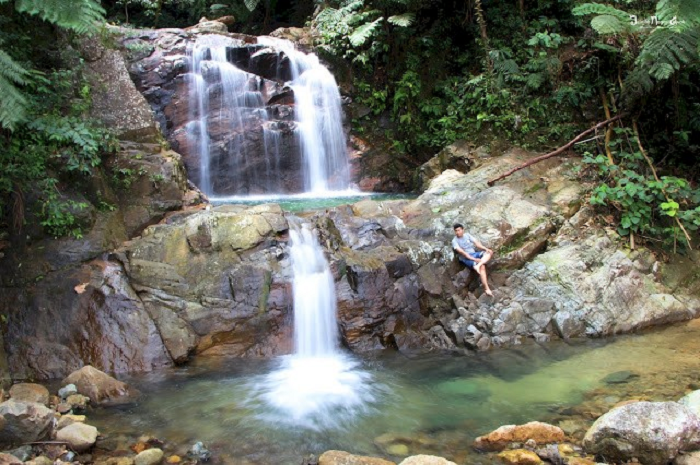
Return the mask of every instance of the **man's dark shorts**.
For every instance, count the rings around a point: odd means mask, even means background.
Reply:
[[[474,260],[469,260],[460,254],[458,257],[459,261],[461,262],[470,268],[473,269],[477,262],[473,261]],[[476,252],[470,255],[477,258],[482,258],[485,252],[483,251],[479,251],[481,252]]]

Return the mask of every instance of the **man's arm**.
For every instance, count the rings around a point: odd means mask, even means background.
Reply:
[[[462,255],[468,259],[473,261],[478,262],[481,260],[477,258],[470,255],[458,246],[454,246],[454,251]]]
[[[473,237],[473,241],[476,248],[479,249],[483,250],[487,252],[493,253],[493,250],[482,245],[482,244],[478,239],[474,238]]]

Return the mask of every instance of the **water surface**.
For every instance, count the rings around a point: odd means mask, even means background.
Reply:
[[[189,445],[200,439],[210,447],[218,463],[265,464],[299,464],[306,455],[336,449],[400,461],[404,454],[426,453],[440,455],[460,463],[492,463],[470,450],[472,439],[502,425],[541,420],[563,425],[582,424],[584,428],[616,402],[630,398],[654,400],[674,400],[697,386],[700,366],[700,326],[697,322],[609,340],[580,341],[570,344],[555,342],[540,346],[533,344],[481,354],[459,355],[435,354],[408,356],[392,352],[368,359],[347,354],[353,366],[347,374],[365,373],[368,395],[353,407],[352,403],[340,404],[336,410],[323,411],[323,420],[307,424],[282,413],[263,397],[272,375],[291,362],[289,356],[274,360],[198,359],[188,366],[132,377],[126,380],[144,393],[138,404],[92,412],[89,420],[105,433],[153,434],[177,452],[176,444]],[[608,385],[603,379],[611,373],[629,370],[628,382]],[[293,381],[312,390],[322,380],[315,379],[313,369],[307,379],[299,378]],[[280,383],[279,397],[286,392]]]

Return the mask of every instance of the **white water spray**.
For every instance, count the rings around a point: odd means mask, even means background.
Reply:
[[[271,409],[267,411],[261,417],[274,423],[283,423],[314,430],[338,429],[347,426],[357,416],[371,409],[378,387],[373,385],[371,374],[360,369],[358,361],[339,350],[336,311],[336,300],[333,277],[318,241],[307,225],[303,225],[297,229],[290,231],[292,245],[290,252],[294,274],[293,290],[294,300],[294,330],[295,354],[282,358],[280,367],[262,379],[255,387],[256,397]]]

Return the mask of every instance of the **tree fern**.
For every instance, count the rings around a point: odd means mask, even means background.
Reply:
[[[397,26],[403,27],[407,27],[411,25],[415,22],[415,13],[405,13],[400,15],[394,15],[387,18],[388,22]]]
[[[93,0],[15,0],[15,7],[17,11],[39,16],[39,17],[60,27],[74,31],[82,34],[95,30],[98,22],[103,21],[105,12],[100,3]],[[0,0],[1,4],[8,0]]]
[[[621,21],[627,21],[629,24],[630,15],[626,12],[607,5],[595,3],[586,3],[573,8],[572,13],[578,16],[583,16],[591,14],[598,15],[605,15],[612,16]]]
[[[631,28],[629,18],[624,21],[613,15],[603,14],[605,15],[598,15],[591,20],[591,27],[600,34],[617,34],[629,32]]]
[[[659,20],[666,22],[670,22],[675,18],[683,28],[684,25],[689,26],[700,24],[700,0],[660,0],[656,6],[656,15]]]
[[[641,52],[636,62],[638,66],[648,69],[650,74],[657,80],[666,80],[683,66],[698,62],[698,48],[700,44],[700,28],[696,27],[682,32],[677,32],[670,28],[657,27],[645,41]]]
[[[384,17],[380,17],[370,23],[363,24],[354,31],[348,38],[351,44],[356,47],[363,45],[372,35],[376,27],[380,24]]]
[[[25,83],[28,72],[8,55],[4,51],[0,50],[0,94],[2,94],[2,99],[0,99],[0,126],[12,130],[18,122],[22,121],[24,117],[26,106],[26,100],[22,94],[15,85],[21,85]]]

